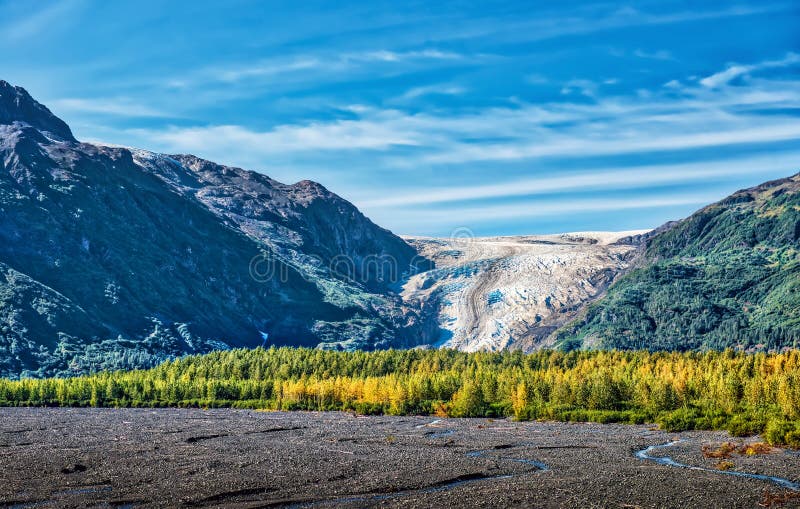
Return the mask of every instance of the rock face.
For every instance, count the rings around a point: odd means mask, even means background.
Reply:
[[[201,202],[216,215],[267,246],[280,257],[296,261],[302,266],[310,264],[333,270],[340,279],[351,280],[374,290],[381,291],[396,283],[404,273],[409,271],[412,263],[424,264],[410,245],[390,232],[375,225],[348,202],[315,182],[306,180],[288,186],[256,172],[223,166],[189,155],[167,156],[135,149],[132,154],[136,164],[160,178],[179,194]]]
[[[468,351],[486,350],[495,351],[510,348],[529,351],[552,345],[555,331],[574,318],[585,305],[599,297],[619,273],[628,269],[645,232],[583,233],[541,236],[447,240],[416,238],[407,239],[422,255],[435,261],[436,269],[412,276],[403,288],[403,296],[410,304],[421,308],[434,334],[432,346],[455,348]]]
[[[8,125],[17,123],[26,124],[63,141],[76,141],[66,123],[54,115],[43,105],[34,100],[24,88],[11,86],[7,81],[0,80],[0,125]]]
[[[76,142],[66,124],[21,89],[0,81],[0,376],[72,374],[90,370],[145,366],[172,356],[229,347],[254,347],[267,344],[369,349],[412,346],[418,336],[415,315],[390,288],[412,265],[423,262],[406,242],[373,224],[352,205],[314,182],[284,185],[257,173],[218,165],[192,156],[159,154]]]

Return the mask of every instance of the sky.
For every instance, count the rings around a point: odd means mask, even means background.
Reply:
[[[218,162],[261,172],[285,183],[314,179],[354,203],[375,222],[400,234],[443,236],[466,229],[483,236],[651,228],[682,217],[739,189],[800,171],[800,4],[795,1],[694,2],[667,0],[632,2],[534,2],[258,1],[192,2],[63,0],[28,2],[0,0],[0,78],[23,87],[68,123],[80,140],[143,148],[166,153],[190,153]]]

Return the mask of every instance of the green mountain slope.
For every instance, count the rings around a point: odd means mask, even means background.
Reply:
[[[728,347],[757,350],[772,350],[797,346],[800,338],[800,243],[800,174],[792,177],[763,184],[737,193],[696,213],[689,218],[669,226],[649,239],[636,268],[613,285],[605,298],[588,308],[584,316],[561,331],[558,336],[559,344],[567,348],[608,348],[666,350],[681,350]]]

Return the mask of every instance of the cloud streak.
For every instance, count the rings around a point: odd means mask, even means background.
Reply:
[[[433,95],[460,95],[466,93],[466,88],[458,85],[438,84],[440,85],[434,85],[415,87],[410,89],[402,95],[402,99],[415,99],[421,97]]]
[[[747,65],[730,65],[724,70],[699,80],[702,85],[709,88],[717,88],[721,86],[726,85],[738,77],[750,74],[759,71],[772,68],[788,67],[796,64],[800,64],[800,54],[789,52],[783,59],[766,61],[755,64]]]
[[[467,27],[446,32],[435,40],[467,39],[491,36],[502,39],[533,41],[539,41],[635,27],[668,25],[726,18],[742,17],[766,13],[783,11],[791,8],[790,4],[776,3],[756,6],[739,5],[726,8],[655,13],[629,6],[614,9],[613,4],[601,4],[582,9],[578,8],[568,16],[545,16],[532,20],[507,20],[503,23],[487,23],[488,27]]]
[[[156,118],[168,118],[174,116],[166,112],[145,106],[130,98],[99,98],[95,99],[73,98],[63,98],[54,100],[49,102],[53,110],[61,112],[76,112],[94,114],[110,115],[127,117]]]
[[[430,112],[412,113],[397,109],[384,109],[366,106],[344,107],[354,118],[280,125],[264,132],[233,125],[184,127],[135,131],[139,137],[168,150],[210,153],[215,156],[246,151],[255,156],[266,157],[278,155],[329,153],[329,157],[349,157],[358,150],[374,151],[375,163],[386,168],[434,167],[477,163],[529,161],[546,158],[583,157],[677,151],[737,145],[768,144],[800,140],[800,126],[795,117],[784,112],[800,107],[800,81],[756,80],[747,87],[682,87],[676,98],[674,88],[661,88],[646,95],[599,98],[590,102],[567,102],[536,104],[521,103],[513,107],[489,107],[462,114],[445,111],[440,114]],[[412,95],[418,97],[439,88],[416,90]],[[415,150],[399,155],[395,151],[399,146]]]
[[[61,0],[50,3],[38,2],[29,5],[25,15],[6,23],[0,31],[0,37],[16,42],[30,37],[40,37],[42,33],[57,25],[66,23],[74,12],[82,6],[83,0]]]
[[[407,190],[402,194],[397,194],[370,199],[357,200],[359,205],[372,209],[405,207],[484,199],[545,195],[562,192],[581,192],[591,190],[617,190],[702,181],[746,175],[758,175],[765,170],[787,172],[800,171],[800,151],[781,154],[718,160],[699,163],[669,164],[628,167],[624,169],[597,169],[593,171],[553,177],[531,178],[496,184],[458,187],[450,186],[436,189],[424,188]]]
[[[612,199],[582,199],[545,203],[524,203],[504,205],[492,205],[476,207],[459,207],[447,210],[414,209],[403,212],[403,221],[409,224],[436,227],[443,225],[453,225],[454,219],[462,225],[473,224],[485,224],[493,221],[513,219],[517,220],[543,218],[566,214],[570,214],[640,210],[681,206],[702,206],[720,197],[712,193],[704,193],[684,196],[677,196],[646,198]]]
[[[464,54],[432,48],[404,51],[378,50],[333,53],[319,51],[272,58],[258,61],[222,66],[217,65],[192,71],[180,77],[165,80],[167,86],[173,88],[189,88],[217,82],[230,84],[255,80],[276,80],[292,77],[296,79],[341,81],[345,76],[375,71],[377,66],[395,70],[408,68],[408,69],[466,61],[472,58]]]

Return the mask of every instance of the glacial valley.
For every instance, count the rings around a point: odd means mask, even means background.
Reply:
[[[600,297],[615,278],[631,266],[646,230],[622,232],[585,232],[534,236],[442,239],[411,237],[405,238],[422,256],[435,262],[437,268],[413,276],[403,285],[402,294],[405,301],[421,308],[424,316],[433,321],[439,332],[432,346],[454,348],[467,351],[515,349],[532,350],[553,346],[553,333],[572,319],[589,303]]]

